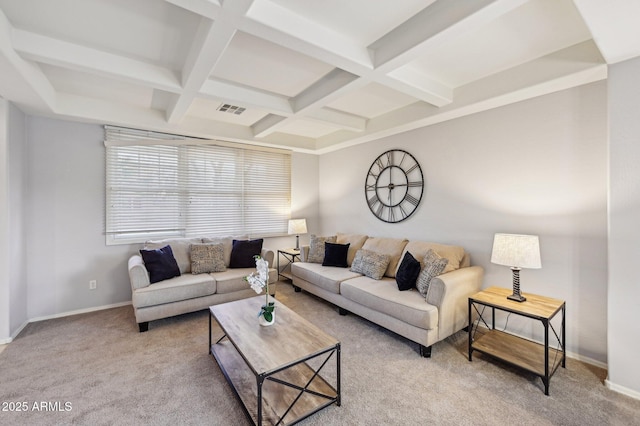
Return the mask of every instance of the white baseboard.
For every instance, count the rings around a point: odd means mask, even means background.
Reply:
[[[606,370],[608,370],[608,364],[594,359],[589,357],[587,357],[571,352],[566,351],[566,354],[568,358],[570,358],[575,359],[584,363],[592,365],[600,368]]]
[[[75,315],[87,313],[124,306],[131,305],[132,301],[127,301],[113,304],[96,307],[88,308],[72,311],[65,312],[51,315],[33,318],[28,321],[31,322],[35,322],[52,319]]]
[[[640,400],[640,392],[615,384],[606,379],[605,381],[605,385],[607,388],[635,399]]]
[[[4,339],[0,339],[0,344],[8,344],[12,342],[19,334],[29,323],[64,317],[92,312],[124,306],[131,305],[132,301],[126,301],[128,302],[123,302],[95,307],[65,312],[46,316],[36,317],[28,320],[15,330],[9,338]]]

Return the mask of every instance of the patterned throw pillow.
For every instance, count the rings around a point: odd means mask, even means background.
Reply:
[[[197,274],[213,272],[221,272],[226,270],[224,259],[224,245],[221,243],[216,243],[212,244],[191,244],[191,268],[192,274]]]
[[[443,272],[448,262],[448,259],[440,257],[436,252],[429,248],[424,258],[424,267],[419,275],[416,283],[416,287],[420,293],[422,295],[426,298],[431,280]]]
[[[313,234],[312,234],[310,238],[310,247],[307,262],[314,263],[323,263],[324,258],[325,254],[325,242],[336,243],[336,236],[324,237],[319,237]]]
[[[385,254],[381,254],[373,251],[361,249],[356,252],[351,268],[351,271],[363,274],[373,279],[380,280],[384,275],[390,261],[390,256]]]

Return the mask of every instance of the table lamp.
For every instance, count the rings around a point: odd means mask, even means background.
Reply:
[[[538,236],[532,235],[525,235],[496,233],[494,237],[491,262],[500,265],[510,266],[513,273],[513,294],[506,298],[519,302],[523,302],[527,299],[520,294],[520,281],[519,274],[521,268],[526,268],[537,269],[541,268],[541,262]]]
[[[306,219],[290,219],[288,223],[288,234],[291,235],[296,234],[296,245],[295,249],[299,251],[299,234],[306,234],[307,232]]]

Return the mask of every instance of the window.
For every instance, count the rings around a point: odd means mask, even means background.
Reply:
[[[286,234],[290,210],[291,165],[289,152],[281,150],[244,148],[234,144],[179,138],[169,135],[106,127],[106,224],[107,244],[122,244],[178,236],[248,235],[254,238]]]

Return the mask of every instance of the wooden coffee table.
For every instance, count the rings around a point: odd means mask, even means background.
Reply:
[[[252,298],[211,306],[209,321],[209,352],[213,355],[250,421],[257,425],[293,424],[334,403],[340,407],[340,342],[295,313],[280,302],[276,302],[276,321],[272,326],[264,327],[259,325],[257,315],[265,300],[265,296],[257,296]],[[319,374],[333,357],[335,361],[335,387]],[[224,335],[212,344],[212,318],[218,323]]]

